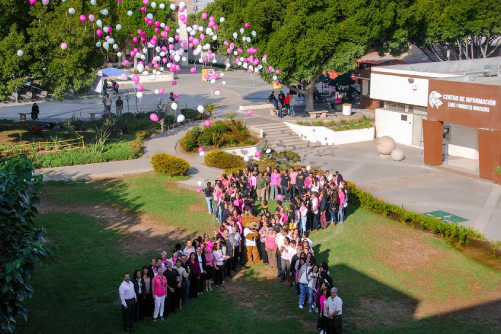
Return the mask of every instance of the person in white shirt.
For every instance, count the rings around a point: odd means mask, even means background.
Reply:
[[[281,265],[282,273],[281,277],[280,282],[283,282],[285,279],[292,287],[292,282],[290,282],[290,265],[292,256],[295,254],[295,250],[291,247],[290,243],[290,239],[287,237],[285,237],[283,246],[279,248],[281,257]]]
[[[123,281],[119,288],[119,293],[122,309],[124,328],[125,332],[131,332],[132,329],[133,319],[135,312],[135,305],[137,302],[136,294],[134,288],[133,282],[130,282],[130,277],[129,273],[123,273]]]
[[[337,296],[337,288],[333,287],[330,291],[330,297],[326,299],[325,304],[324,310],[324,314],[328,319],[328,333],[337,334],[342,334],[342,299]]]

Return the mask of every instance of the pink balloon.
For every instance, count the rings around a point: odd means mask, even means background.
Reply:
[[[129,65],[129,61],[128,60],[124,60],[123,63],[124,66],[128,66]]]
[[[203,40],[205,39],[205,35],[203,34],[204,33],[200,34],[200,39]]]
[[[145,70],[149,70],[150,68],[147,64],[145,67]]]
[[[277,200],[282,201],[283,201],[283,196],[280,194],[277,195]]]
[[[144,12],[142,13],[146,12],[146,6],[145,8],[144,6],[140,8],[141,12]]]
[[[103,32],[101,29],[97,29],[96,31],[96,35],[99,37],[102,36]]]
[[[201,187],[200,189],[199,187],[197,190],[197,193],[201,193],[202,191]]]
[[[214,30],[218,30],[219,29],[218,25],[214,25]]]
[[[190,67],[190,72],[193,73],[197,72],[196,71],[196,68],[192,67],[191,69]]]
[[[36,0],[29,0],[29,2],[32,6],[33,5],[36,3]]]
[[[178,92],[174,92],[173,94],[174,98],[178,98],[179,95]]]
[[[159,28],[158,27],[154,29],[155,33],[159,33]]]
[[[139,84],[137,86],[137,90],[139,91],[143,91],[144,87],[143,85]]]
[[[205,20],[206,20],[208,15],[207,14],[205,11],[203,14],[202,12],[202,19]]]
[[[164,31],[163,30],[160,34],[162,38],[166,38],[167,37],[167,33]]]
[[[62,50],[66,50],[67,48],[67,44],[63,42],[63,44],[62,42],[60,46]]]
[[[211,124],[209,120],[205,120],[204,122],[204,126],[206,127],[210,127]]]
[[[132,77],[132,79],[134,82],[134,83],[138,84],[140,80],[140,77],[136,74],[135,73]]]
[[[193,43],[195,46],[199,45],[200,42],[199,39],[195,38],[193,39]]]
[[[208,27],[212,28],[215,24],[214,25],[214,21],[210,21],[208,25]]]
[[[248,110],[247,114],[250,116],[253,115],[253,110]]]
[[[159,92],[160,94],[164,94],[165,93],[165,89],[161,88],[160,87]]]
[[[189,47],[190,49],[193,48],[193,43],[189,43]]]
[[[269,66],[268,68],[269,72],[273,72],[274,70],[272,66]]]
[[[203,147],[199,147],[198,150],[199,153],[204,151],[204,148]]]
[[[275,83],[275,85],[279,85],[280,84],[279,80],[276,80]]]
[[[42,4],[45,5],[49,4],[49,0],[42,0]]]
[[[91,14],[88,16],[90,21],[93,22],[95,20],[95,16],[92,14]],[[48,0],[47,0],[47,4],[48,2]]]
[[[179,8],[179,12],[184,12],[185,8],[184,6],[183,8]]]
[[[163,56],[162,61],[164,64],[167,63],[168,60],[165,56],[164,58]]]
[[[205,74],[204,77],[207,81],[208,80],[210,79],[210,75],[209,74]]]
[[[176,86],[177,85],[177,81],[173,81],[172,84],[172,86]]]
[[[186,19],[186,16],[183,14],[182,13],[179,17],[180,20],[183,21]]]
[[[137,37],[133,37],[132,39],[134,43],[138,43],[138,38]]]
[[[258,151],[255,153],[255,157],[258,158],[259,158],[261,154],[262,153]]]
[[[85,21],[87,20],[86,16],[82,14],[82,15],[79,16],[80,21],[84,22]]]
[[[124,73],[122,73],[120,77],[121,77],[122,80],[127,80],[127,75]]]
[[[171,31],[170,30],[170,27],[169,26],[165,26],[164,30],[167,32]]]
[[[158,115],[155,113],[151,113],[149,117],[151,121],[156,122],[158,121]]]
[[[245,23],[244,27],[247,28],[251,27],[250,26],[250,24],[249,23]]]
[[[251,74],[253,73],[253,70],[249,68],[247,71],[250,75]]]
[[[278,68],[275,72],[277,73],[275,74],[280,74],[281,72],[280,68],[279,70]]]

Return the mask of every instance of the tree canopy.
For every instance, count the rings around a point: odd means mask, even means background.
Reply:
[[[499,0],[418,0],[410,9],[411,14],[408,26],[410,26],[409,41],[417,46],[433,61],[485,58],[496,54],[501,45],[501,5]]]
[[[389,0],[359,0],[355,1],[329,0],[312,1],[308,0],[252,0],[248,1],[238,0],[219,0],[208,6],[208,12],[215,16],[226,16],[228,37],[220,35],[220,40],[225,38],[231,39],[231,31],[237,31],[246,21],[257,34],[257,46],[261,53],[268,55],[268,64],[282,71],[279,77],[282,84],[305,95],[307,102],[307,110],[313,110],[313,93],[320,75],[329,68],[341,73],[354,69],[359,58],[370,51],[389,52],[396,55],[408,50],[407,33],[403,24],[407,19],[405,9],[412,4],[412,0],[397,1]],[[262,71],[263,77],[271,82],[272,74]],[[300,84],[302,89],[292,88],[292,84]]]

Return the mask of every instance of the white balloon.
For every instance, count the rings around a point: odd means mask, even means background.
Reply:
[[[199,187],[200,186],[202,185],[202,181],[198,181],[197,183]]]
[[[258,73],[260,69],[259,68],[255,68],[254,71],[256,73]]]
[[[142,72],[143,77],[144,76],[148,76],[149,74],[149,72],[145,70],[145,71]]]
[[[75,14],[75,9],[73,8],[69,8],[68,12],[71,14]]]
[[[239,37],[238,36],[238,35],[235,31],[233,34],[234,39],[235,38]]]
[[[181,1],[179,4],[179,8],[184,8],[186,6],[185,3],[186,2]]]
[[[17,51],[17,56],[21,57],[22,56],[24,55],[24,51],[20,49]]]
[[[193,29],[190,27],[188,27],[186,28],[187,32],[191,32]]]
[[[166,55],[165,52],[161,51],[163,52],[160,52],[160,56],[163,57]]]
[[[177,63],[178,61],[179,63],[180,57],[179,55],[175,55],[174,58],[174,59]]]
[[[147,53],[148,52],[147,48],[143,48],[143,53]]]
[[[159,69],[160,72],[163,72],[164,70],[163,66],[162,68],[161,66]]]
[[[96,45],[96,47],[101,47],[102,46],[101,42],[97,42]]]
[[[310,171],[311,167],[309,166],[306,167],[307,171]]]
[[[253,37],[256,37],[257,34],[256,31],[252,31],[251,33]]]
[[[138,52],[135,56],[137,57],[135,58],[141,58],[142,55],[139,53]]]
[[[102,21],[101,20],[97,20],[96,23],[97,26],[102,28]]]
[[[169,43],[173,43],[174,42],[174,38],[173,37],[169,37],[168,39]]]
[[[278,78],[275,74],[272,78],[273,80],[277,80]]]
[[[176,33],[179,34],[181,33],[181,31],[178,27],[178,29],[176,29]]]
[[[247,37],[247,42],[251,42],[251,38],[249,37]]]
[[[157,3],[156,2],[152,2],[151,5],[152,8],[156,8],[157,7]]]
[[[159,8],[163,10],[164,8],[165,10],[165,4],[161,3],[159,6]]]
[[[271,152],[271,149],[267,149],[266,152],[268,154],[272,153]]]
[[[177,103],[172,103],[171,106],[172,111],[173,110],[177,110],[178,106]]]
[[[102,15],[107,16],[109,13],[110,12],[106,9],[103,9],[100,11]]]
[[[236,51],[234,51],[234,55],[237,56],[238,54],[238,52]]]
[[[247,69],[248,67],[248,63],[244,63],[243,66],[243,68]]]
[[[201,26],[197,28],[199,29],[198,30],[201,32],[203,32],[203,27]]]
[[[224,81],[222,81],[222,85],[225,85],[227,83]]]
[[[151,75],[149,78],[150,81],[154,81],[156,78],[156,76],[155,75]]]
[[[162,29],[165,28],[166,25],[164,25],[166,24],[162,22],[160,26]]]
[[[220,73],[220,77],[224,77],[224,73]]]
[[[132,16],[133,15],[133,11],[129,10],[127,13],[128,16]]]
[[[148,19],[152,20],[153,18],[153,14],[152,13],[148,13],[147,16]]]
[[[193,29],[190,33],[191,36],[194,36],[196,33],[195,29],[194,31]]]
[[[199,113],[203,113],[204,111],[204,107],[201,105],[200,104],[197,108],[197,110]]]
[[[173,12],[176,8],[177,7],[173,4],[172,5],[171,3],[170,8]]]
[[[220,95],[220,90],[216,90],[215,93],[215,95]]]
[[[240,28],[240,33],[243,34],[245,30],[243,29],[245,28]]]
[[[157,89],[155,89],[154,93],[155,95],[159,95],[159,90]]]
[[[203,63],[203,59],[201,57],[199,60],[199,63]]]
[[[119,31],[122,29],[122,26],[119,24],[116,25],[116,30]]]
[[[211,84],[213,84],[217,81],[215,79],[211,79],[210,83],[211,81]]]
[[[203,151],[198,154],[202,157],[205,155],[205,152]]]
[[[96,0],[92,0],[90,1],[91,5],[96,5]]]
[[[247,162],[249,161],[249,157],[244,157],[244,161]]]
[[[144,68],[144,65],[140,63],[139,65],[138,63],[136,67],[137,71],[142,72],[143,72]]]
[[[104,49],[108,50],[109,48],[109,44],[106,42],[104,42],[102,46],[103,46]]]
[[[247,39],[244,35],[242,38],[243,43],[244,41],[245,43]]]
[[[109,29],[106,25],[103,29],[104,32],[107,33],[109,32]]]
[[[225,21],[225,18],[223,17],[221,17],[220,20],[221,23]]]
[[[185,120],[185,116],[183,115],[178,115],[177,120],[178,123],[180,123],[184,121]],[[203,153],[202,151],[201,153]]]
[[[217,36],[215,34],[212,38],[214,41],[217,40]]]
[[[114,44],[115,42],[116,41],[112,38],[110,38],[107,40],[108,44]]]
[[[113,49],[117,50],[118,48],[118,44],[113,44]]]
[[[214,64],[218,63],[216,62],[218,61],[214,58],[212,62]]]
[[[186,57],[182,57],[182,61],[185,62],[187,61],[187,58]]]
[[[141,92],[137,92],[136,94],[137,98],[142,98],[143,97],[143,93]]]

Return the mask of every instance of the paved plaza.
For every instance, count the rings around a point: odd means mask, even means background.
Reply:
[[[501,186],[474,177],[424,165],[422,150],[397,144],[405,152],[405,161],[397,162],[380,158],[372,141],[334,146],[303,147],[296,150],[302,157],[302,163],[338,171],[348,180],[353,182],[363,189],[386,201],[420,213],[441,210],[468,219],[463,225],[470,226],[482,232],[491,240],[501,240]],[[146,83],[142,105],[155,106],[159,99],[152,93],[155,89],[163,87],[167,92],[175,91],[179,93],[178,103],[181,108],[187,107],[194,108],[198,105],[213,102],[219,106],[213,116],[221,118],[229,112],[236,112],[238,117],[246,120],[247,124],[257,128],[263,125],[282,122],[278,118],[270,116],[268,111],[255,112],[253,116],[238,111],[238,105],[264,102],[273,88],[257,77],[253,79],[241,71],[227,73],[216,85],[222,89],[221,99],[210,94],[210,84],[202,81],[199,74],[180,74],[177,86],[173,87],[170,82],[156,83]],[[62,180],[113,177],[153,170],[148,159],[154,154],[163,152],[177,155],[186,159],[193,167],[190,173],[193,177],[185,183],[195,184],[199,181],[212,180],[218,175],[219,171],[203,165],[203,159],[197,155],[181,153],[176,150],[176,144],[191,126],[185,125],[172,132],[157,135],[147,142],[145,155],[137,160],[55,168],[39,170],[48,180]],[[65,121],[77,111],[87,120],[90,112],[102,110],[101,98],[89,96],[88,98],[61,102],[48,102],[40,103],[40,121]],[[0,119],[18,119],[18,113],[23,112],[29,113],[32,104],[7,105],[0,106]],[[121,85],[121,95],[126,90],[131,91],[132,86]],[[135,111],[135,99],[131,99],[130,108]],[[224,79],[226,85],[221,84]]]

